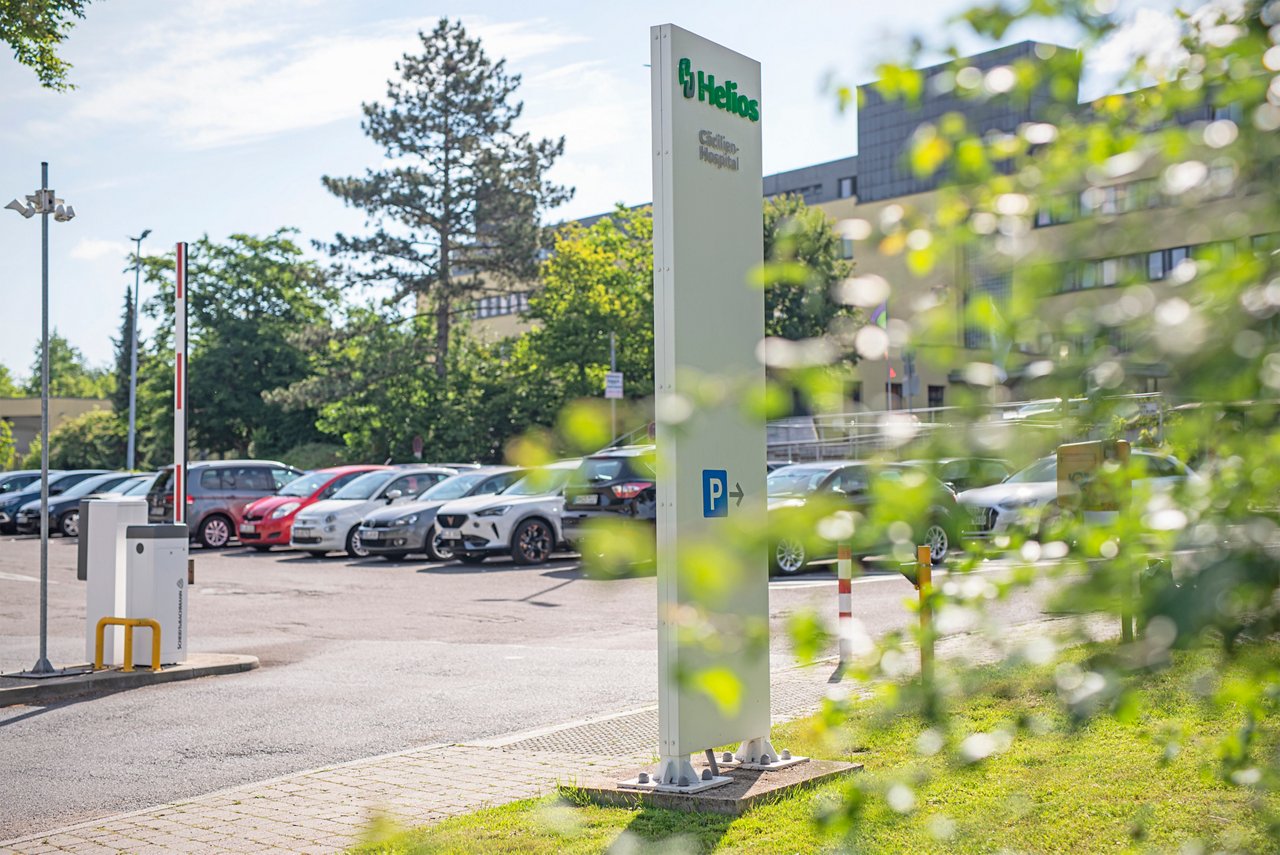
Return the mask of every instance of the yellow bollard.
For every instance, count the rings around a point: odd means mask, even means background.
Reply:
[[[160,624],[152,619],[140,619],[108,617],[100,618],[96,626],[94,671],[104,670],[104,636],[106,626],[111,625],[124,627],[124,660],[122,672],[133,672],[132,651],[133,643],[132,632],[134,628],[139,626],[149,628],[152,633],[152,672],[162,671],[160,659],[161,653]]]
[[[932,594],[932,573],[931,550],[929,546],[917,546],[917,584],[920,600],[920,620],[921,636],[920,643],[921,681],[926,685],[932,682],[934,657],[931,598]]]

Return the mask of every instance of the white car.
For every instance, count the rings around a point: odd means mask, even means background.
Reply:
[[[1041,532],[1041,521],[1047,521],[1056,512],[1058,495],[1056,454],[1039,459],[998,484],[964,491],[957,498],[962,508],[968,511],[974,526],[967,534],[972,537],[985,537],[1009,533],[1012,528],[1034,533]],[[1175,457],[1143,451],[1132,451],[1131,458],[1144,467],[1149,477],[1133,481],[1136,489],[1165,490],[1180,482],[1200,477]]]
[[[369,512],[395,503],[411,501],[434,484],[456,473],[451,469],[440,467],[419,467],[410,469],[393,469],[368,472],[351,481],[330,498],[308,506],[296,516],[291,530],[291,546],[321,557],[332,551],[344,551],[352,558],[366,557],[368,552],[361,543],[358,531],[362,519]]]
[[[466,563],[479,563],[491,556],[509,554],[517,564],[532,565],[544,563],[562,541],[561,516],[563,508],[563,488],[570,474],[579,467],[581,460],[558,461],[528,475],[498,495],[479,495],[452,501],[440,508],[436,517],[440,540],[456,558]]]

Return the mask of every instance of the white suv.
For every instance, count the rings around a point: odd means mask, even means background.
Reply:
[[[340,489],[332,498],[320,501],[305,508],[296,516],[291,533],[291,546],[321,557],[332,551],[344,551],[352,558],[368,557],[368,550],[361,544],[358,531],[361,520],[371,511],[399,502],[408,502],[438,482],[455,474],[455,470],[441,467],[419,467],[411,469],[376,470],[363,474]]]
[[[466,563],[479,563],[492,556],[508,553],[517,564],[532,565],[544,563],[562,542],[560,517],[563,507],[563,488],[569,476],[581,464],[579,459],[559,461],[532,472],[498,495],[479,495],[452,501],[440,508],[436,517],[440,541],[452,551],[454,557]]]

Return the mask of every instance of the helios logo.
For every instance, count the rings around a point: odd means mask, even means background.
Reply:
[[[759,101],[737,92],[737,83],[727,79],[721,85],[717,83],[714,75],[705,73],[701,70],[696,71],[696,76],[689,58],[681,58],[678,63],[678,81],[685,98],[692,98],[696,95],[699,101],[706,102],[711,106],[730,112],[754,122],[759,122]]]

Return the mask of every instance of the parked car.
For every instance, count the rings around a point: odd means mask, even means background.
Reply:
[[[257,499],[274,494],[304,473],[280,462],[263,460],[227,460],[190,463],[188,470],[185,519],[192,539],[206,548],[215,549],[227,546],[236,535],[246,506]],[[174,485],[173,470],[171,465],[165,468],[154,480],[148,492],[149,517],[152,524],[173,520]]]
[[[82,499],[109,493],[121,484],[137,477],[133,472],[121,471],[92,476],[83,480],[49,500],[49,531],[69,537],[78,536],[79,516],[79,506]],[[39,532],[41,523],[40,500],[38,496],[24,505],[16,513],[15,522],[18,531],[24,533]]]
[[[439,542],[437,515],[440,508],[454,500],[472,496],[490,497],[503,492],[526,474],[527,470],[506,466],[494,466],[466,470],[431,486],[412,501],[389,508],[380,508],[369,513],[360,524],[359,535],[361,543],[369,553],[391,561],[401,560],[411,553],[424,553],[434,561],[445,561],[453,557],[451,552]]]
[[[934,460],[926,459],[916,459],[904,461],[907,465],[917,466],[929,472],[957,493],[970,489],[996,484],[1005,480],[1015,470],[1008,461],[994,458],[964,457],[948,457]]]
[[[872,512],[876,489],[889,485],[926,491],[928,506],[919,519],[902,521],[910,525],[914,544],[928,545],[933,563],[942,563],[948,558],[963,527],[963,517],[952,490],[920,467],[895,463],[880,464],[867,461],[827,461],[793,465],[775,470],[767,476],[769,524],[772,532],[770,558],[772,570],[785,574],[798,573],[813,559],[834,557],[838,545],[810,535],[812,521],[805,512],[812,502],[819,501],[833,509],[852,511],[865,516]],[[855,551],[864,551],[889,545],[883,542],[872,543],[854,538]]]
[[[319,558],[332,551],[343,550],[352,558],[368,557],[368,553],[359,535],[360,521],[367,515],[385,505],[405,504],[436,483],[456,474],[455,470],[441,467],[422,467],[415,469],[398,468],[368,472],[354,479],[330,498],[311,505],[295,516],[290,544]]]
[[[564,488],[564,508],[561,519],[563,540],[573,549],[582,550],[589,527],[605,522],[640,525],[646,529],[645,538],[656,538],[656,474],[653,445],[633,445],[610,448],[584,458],[580,466],[570,476]]]
[[[17,470],[0,473],[0,494],[14,492],[27,486],[40,478],[40,469],[33,470]],[[51,475],[58,470],[51,470]]]
[[[965,491],[958,496],[958,500],[970,517],[969,536],[981,538],[1004,533],[1017,529],[1039,536],[1046,534],[1051,523],[1058,514],[1057,456],[1049,454],[1010,476],[999,484]],[[1168,489],[1183,481],[1200,477],[1176,457],[1133,449],[1129,460],[1148,476],[1134,480],[1134,486],[1140,489]]]
[[[8,493],[0,494],[0,532],[11,534],[16,532],[16,517],[20,508],[32,499],[39,500],[41,491],[41,482],[38,476],[35,480],[19,490]],[[94,469],[82,470],[50,470],[49,475],[49,492],[50,498],[59,495],[80,482],[95,475],[106,474],[107,470]]]
[[[577,459],[559,461],[527,474],[519,481],[498,495],[476,495],[450,502],[439,509],[436,518],[441,542],[452,555],[465,563],[479,563],[492,556],[507,554],[518,564],[531,565],[544,563],[562,542],[561,520],[565,484],[582,462]]]
[[[331,498],[340,490],[356,478],[368,472],[386,470],[391,467],[377,465],[349,465],[321,469],[310,472],[288,483],[275,495],[257,499],[245,507],[237,533],[241,544],[262,551],[268,551],[273,546],[289,546],[294,521],[299,511],[319,501]]]

